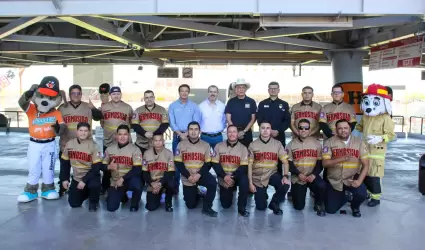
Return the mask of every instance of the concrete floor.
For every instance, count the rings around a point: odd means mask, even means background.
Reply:
[[[323,218],[316,216],[310,201],[304,211],[294,211],[289,200],[282,204],[284,216],[275,216],[271,211],[261,212],[254,209],[253,198],[249,200],[248,208],[251,213],[249,218],[238,217],[235,207],[224,211],[216,199],[213,207],[220,213],[216,219],[201,215],[201,207],[190,212],[186,209],[181,196],[174,200],[174,213],[166,213],[163,209],[153,212],[148,212],[143,208],[136,213],[130,213],[127,206],[114,213],[106,212],[103,197],[98,213],[89,213],[86,203],[82,208],[70,209],[65,198],[55,201],[38,200],[28,204],[17,204],[16,199],[26,183],[26,149],[28,141],[28,134],[11,134],[7,136],[0,132],[0,201],[0,250],[7,249],[55,249],[167,249],[184,250],[199,249],[226,249],[233,250],[242,249],[269,250],[274,248],[293,249],[357,249],[395,249],[423,249],[422,241],[425,217],[425,198],[417,191],[418,158],[425,150],[425,145],[422,141],[410,139],[400,139],[390,145],[387,162],[387,169],[384,181],[384,193],[380,207],[372,208],[362,205],[362,218],[355,218],[348,214],[328,215]],[[144,207],[145,194],[143,194],[141,207]],[[60,169],[57,162],[56,170]]]

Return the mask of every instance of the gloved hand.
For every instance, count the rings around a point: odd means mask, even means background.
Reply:
[[[368,137],[367,135],[367,140],[368,144],[370,144],[374,145],[379,143],[383,141],[383,140],[382,136],[370,135]]]
[[[53,127],[54,129],[56,134],[58,134],[60,129],[60,126],[57,120],[55,124],[50,127]]]
[[[34,94],[34,91],[30,90],[29,90],[25,92],[25,98],[28,100],[32,98]]]

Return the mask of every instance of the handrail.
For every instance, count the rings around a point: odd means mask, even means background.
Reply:
[[[412,118],[417,119],[421,119],[420,133],[422,136],[423,132],[423,126],[425,117],[417,116],[410,116],[409,121],[409,133],[411,133],[412,123]]]

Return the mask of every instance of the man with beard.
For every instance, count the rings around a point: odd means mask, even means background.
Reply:
[[[368,172],[369,166],[369,155],[367,147],[363,141],[359,138],[351,135],[350,123],[346,120],[338,120],[335,125],[337,134],[325,142],[322,153],[323,161],[323,166],[328,169],[327,173],[327,177],[329,181],[325,205],[327,213],[334,214],[349,200],[348,194],[352,196],[350,203],[353,217],[361,217],[360,208],[361,203],[367,198],[367,190],[363,182]]]
[[[63,180],[60,184],[64,190],[68,190],[69,187],[68,199],[69,205],[74,208],[76,207],[80,207],[85,200],[89,197],[89,211],[96,212],[99,199],[101,186],[100,179],[100,169],[102,166],[101,154],[97,145],[91,138],[91,126],[86,122],[78,122],[76,129],[76,137],[68,141],[65,146],[61,155],[61,167],[60,180]],[[71,184],[69,183],[71,166],[73,170],[73,174]]]
[[[232,204],[234,191],[239,187],[238,206],[238,211],[241,216],[245,217],[249,217],[249,212],[246,210],[247,198],[249,190],[249,183],[247,174],[248,166],[248,153],[247,148],[238,141],[238,134],[237,127],[231,124],[227,129],[227,141],[217,144],[212,154],[212,165],[218,176],[218,180],[220,185],[220,200],[223,208],[229,208]]]
[[[58,109],[61,113],[64,121],[67,127],[65,133],[60,136],[60,154],[61,156],[67,142],[75,138],[77,134],[77,124],[81,122],[88,123],[91,128],[92,120],[99,121],[103,118],[101,111],[94,106],[89,99],[89,103],[81,101],[82,97],[82,90],[81,86],[77,85],[72,85],[69,89],[69,93],[70,101],[65,103],[61,104]],[[69,179],[64,180],[59,178],[59,196],[63,196],[66,190],[64,188],[62,184],[65,181],[69,181]],[[64,160],[60,158],[60,176],[65,176],[70,174],[68,173],[64,173]]]
[[[203,206],[202,213],[212,217],[217,217],[217,212],[212,209],[213,202],[216,192],[217,183],[215,179],[209,171],[209,166],[211,161],[210,150],[210,146],[205,142],[199,139],[200,130],[200,126],[198,122],[190,122],[187,129],[188,133],[188,140],[184,140],[179,143],[175,152],[174,157],[175,166],[178,168],[182,176],[183,188],[183,195],[187,208],[192,209],[196,207],[199,201],[200,195],[199,197],[197,185],[201,185],[207,188],[207,191],[203,200]]]
[[[272,210],[274,214],[282,216],[283,212],[280,208],[280,203],[284,201],[290,183],[288,174],[289,168],[287,159],[288,157],[281,142],[271,137],[271,126],[270,122],[264,121],[260,124],[260,137],[251,143],[248,149],[249,153],[248,175],[250,186],[250,191],[255,193],[254,200],[255,198],[256,209],[261,210],[265,210],[267,206],[267,190],[269,184],[273,186],[276,191],[272,198],[268,208]],[[283,162],[283,177],[282,173],[278,172],[277,165],[279,160]]]
[[[117,142],[108,147],[105,151],[103,162],[105,166],[111,173],[110,185],[106,202],[107,204],[107,210],[112,212],[117,210],[124,199],[125,202],[126,191],[132,191],[132,195],[130,207],[130,211],[134,212],[138,210],[142,192],[142,155],[139,148],[130,142],[129,138],[130,136],[130,130],[128,125],[123,124],[118,126],[116,134]]]
[[[131,120],[134,114],[132,107],[126,103],[121,100],[122,96],[120,87],[115,86],[110,89],[110,93],[111,101],[106,103],[102,104],[101,109],[103,116],[102,123],[103,121],[103,130],[104,134],[103,139],[103,151],[105,152],[106,148],[116,143],[115,137],[117,129],[120,125],[126,125],[130,128]],[[104,194],[110,186],[110,174],[108,170],[103,172],[102,183],[102,189],[101,194]],[[130,136],[129,138],[130,142],[132,141]]]

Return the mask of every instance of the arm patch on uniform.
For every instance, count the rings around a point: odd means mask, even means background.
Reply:
[[[177,148],[174,154],[176,156],[180,155],[180,150],[178,149]]]
[[[323,151],[324,153],[328,153],[329,149],[328,146],[324,146],[326,147],[323,147]]]
[[[147,166],[147,161],[145,160],[143,160],[142,163],[143,166]]]
[[[217,154],[215,150],[212,150],[210,153],[211,158],[212,157],[215,157]]]
[[[325,118],[325,113],[324,112],[320,112],[320,118]]]

